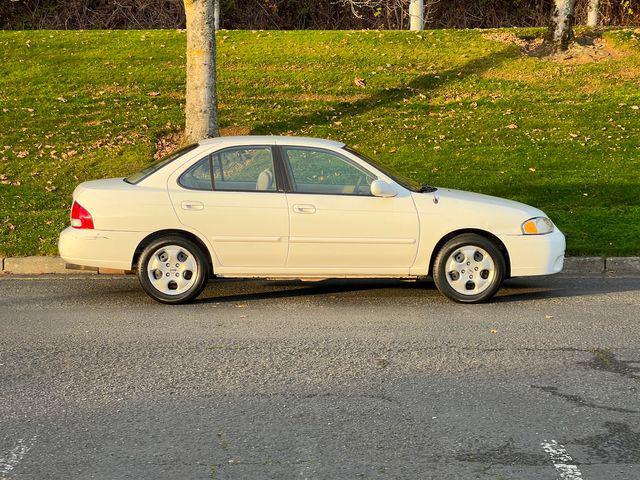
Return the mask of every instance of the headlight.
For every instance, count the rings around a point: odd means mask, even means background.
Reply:
[[[521,227],[522,231],[524,235],[538,235],[551,233],[554,229],[554,225],[552,221],[548,218],[544,217],[535,217],[524,222]]]

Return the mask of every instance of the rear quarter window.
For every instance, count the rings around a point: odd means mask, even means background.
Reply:
[[[166,156],[142,170],[131,175],[125,178],[125,182],[135,185],[175,160],[188,153],[198,147],[198,144],[191,144],[176,151]]]

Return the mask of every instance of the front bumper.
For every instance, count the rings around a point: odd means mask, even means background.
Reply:
[[[507,249],[511,266],[510,271],[511,277],[545,275],[559,273],[563,267],[566,244],[565,235],[556,228],[550,234],[540,235],[503,235],[499,237]]]
[[[129,232],[79,229],[68,227],[61,232],[58,244],[60,255],[64,261],[70,264],[89,267],[108,268],[122,270],[130,270],[136,248],[147,234],[143,232]]]

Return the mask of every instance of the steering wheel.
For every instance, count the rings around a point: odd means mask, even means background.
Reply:
[[[364,177],[364,175],[361,175],[357,180],[352,193],[354,194],[358,194],[359,192],[359,190],[362,184],[362,181]]]

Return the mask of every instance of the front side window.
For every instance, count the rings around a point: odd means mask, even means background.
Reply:
[[[215,190],[254,191],[276,191],[277,189],[273,156],[271,147],[249,147],[236,147],[223,150],[212,155],[213,186]]]
[[[304,147],[283,147],[283,155],[291,176],[293,190],[298,193],[360,195],[371,195],[370,185],[376,178],[358,166],[341,156],[327,150]]]
[[[345,146],[343,149],[375,167],[397,183],[410,191],[420,192],[422,188],[421,184],[394,171],[371,158],[349,147]]]

